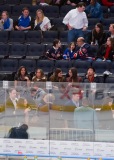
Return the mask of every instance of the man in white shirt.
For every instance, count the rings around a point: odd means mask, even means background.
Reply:
[[[78,37],[84,37],[83,32],[84,30],[85,32],[88,26],[88,22],[86,14],[84,11],[85,9],[85,3],[81,2],[79,3],[78,4],[76,9],[73,9],[67,13],[68,14],[64,17],[63,22],[66,26],[67,24],[68,30],[69,28],[68,35],[68,43],[72,42],[77,40]]]

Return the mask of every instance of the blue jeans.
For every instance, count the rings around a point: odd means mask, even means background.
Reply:
[[[68,33],[68,43],[73,42],[77,40],[77,38],[81,37],[85,37],[84,36],[82,29],[71,29],[73,30],[69,30]]]

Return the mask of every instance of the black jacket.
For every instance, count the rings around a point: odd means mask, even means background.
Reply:
[[[105,59],[104,58],[104,57],[106,53],[106,45],[102,45],[99,50],[97,54],[97,58]],[[113,61],[114,57],[113,59],[114,51],[114,50],[111,49],[108,57],[107,60],[109,60]]]

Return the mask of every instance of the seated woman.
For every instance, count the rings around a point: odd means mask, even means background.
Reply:
[[[109,37],[107,40],[106,44],[101,46],[98,52],[96,60],[99,61],[105,61],[109,62],[113,61],[114,57],[114,38]]]
[[[39,9],[36,11],[36,17],[34,25],[34,30],[40,30],[45,31],[50,29],[51,28],[51,24],[49,19],[45,16],[44,15],[43,11]]]
[[[28,75],[27,69],[23,66],[21,66],[18,71],[14,79],[14,84],[16,88],[17,85],[24,86],[29,86],[30,84],[30,79]]]
[[[50,81],[55,82],[64,82],[65,80],[62,74],[62,70],[60,68],[56,68],[55,72],[53,74],[50,78]]]
[[[32,79],[32,81],[37,82],[45,82],[47,79],[44,74],[43,70],[41,69],[37,69],[35,75]]]
[[[93,32],[89,33],[89,43],[91,43],[91,45],[97,45],[101,46],[102,44],[106,43],[106,34],[103,29],[103,25],[101,23],[97,23],[95,26],[95,28],[91,31]]]
[[[77,73],[77,69],[74,67],[73,67],[69,69],[69,76],[66,80],[66,82],[82,82],[82,78],[80,77],[78,77]]]
[[[72,60],[75,52],[75,43],[73,42],[71,42],[68,48],[64,51],[63,58],[66,60]]]
[[[13,19],[9,18],[9,15],[7,11],[3,11],[1,16],[0,25],[0,30],[9,31],[13,30]]]
[[[62,59],[63,55],[62,49],[61,48],[61,44],[60,40],[56,39],[53,41],[53,44],[52,48],[49,49],[46,53],[46,57],[50,60],[58,60]]]

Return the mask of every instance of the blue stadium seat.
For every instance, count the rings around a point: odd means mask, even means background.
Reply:
[[[63,73],[63,74],[67,74],[69,69],[72,67],[72,61],[63,60],[59,60],[55,62],[55,68],[61,68],[61,69]]]
[[[28,4],[32,5],[32,0],[21,0],[21,4]]]
[[[48,5],[50,6],[44,6],[44,12],[45,16],[49,17],[50,18],[55,18],[59,17],[59,7],[57,6],[52,6]]]
[[[111,63],[110,72],[114,74],[114,62]]]
[[[12,58],[17,59],[21,59],[25,57],[27,50],[27,46],[23,44],[12,44],[10,48],[9,57],[9,58],[14,59]]]
[[[107,18],[109,19],[104,19],[103,21],[103,25],[105,30],[109,30],[108,29],[111,23],[112,25],[114,23],[114,19],[112,18]]]
[[[105,79],[105,83],[114,83],[114,76],[109,76]]]
[[[0,5],[0,15],[3,11],[7,11],[9,14],[10,16],[11,14],[11,7],[8,5]]]
[[[8,81],[12,80],[13,82],[13,75],[16,71],[18,67],[18,60],[14,59],[16,60],[12,59],[2,59],[0,63],[0,80],[8,80]]]
[[[0,0],[0,5],[6,4],[5,3],[5,1],[4,0]]]
[[[67,27],[62,23],[63,19],[64,18],[59,17],[61,18],[53,18],[51,21],[52,25],[54,25],[54,29],[58,30],[59,31],[63,31],[67,29]]]
[[[91,62],[87,61],[83,61],[79,60],[81,61],[77,60],[78,61],[74,60],[73,63],[73,67],[77,68],[78,73],[80,76],[84,76],[86,74],[87,70],[91,65]]]
[[[63,5],[62,7],[61,5],[60,12],[60,16],[63,17],[71,10],[76,8],[70,5]]]
[[[52,43],[54,39],[58,39],[58,32],[56,31],[45,31],[43,34],[43,43],[46,44],[52,44]]]
[[[62,44],[67,44],[67,37],[68,31],[62,31],[60,32],[59,33],[59,38]]]
[[[37,60],[37,66],[36,64],[37,68],[38,68],[43,70],[46,75],[48,75],[48,73],[51,73],[53,71],[54,67],[54,61],[50,60]]]
[[[16,5],[20,4],[20,0],[6,0],[6,4],[12,5]]]
[[[42,44],[31,44],[33,45],[29,45],[28,48],[26,59],[39,59],[45,52],[45,46]]]
[[[19,17],[22,13],[22,9],[25,7],[29,8],[31,6],[29,5],[15,5],[14,7],[13,5],[12,12],[12,16],[18,16]]]
[[[10,33],[9,42],[12,43],[24,43],[25,41],[25,33],[22,31],[11,31]]]
[[[93,57],[96,57],[97,56],[98,48],[99,50],[98,46],[94,45],[91,45],[91,52]]]
[[[36,12],[38,9],[42,9],[44,8],[40,5],[38,5],[32,6],[32,4],[29,8],[30,14],[30,16],[35,17],[36,16]]]
[[[108,7],[106,6],[102,6],[103,14],[104,18],[108,18],[109,14],[108,13]]]
[[[17,70],[18,66],[18,60],[14,59],[16,60],[12,59],[2,59],[0,65],[0,72],[8,73],[11,72],[9,73],[14,72]]]
[[[31,43],[41,43],[41,38],[42,34],[41,36],[41,31],[28,31],[26,35],[26,43],[30,44]]]
[[[0,59],[3,58],[7,57],[9,53],[9,45],[7,44],[0,44]]]
[[[113,6],[111,7],[110,8],[110,17],[112,17],[113,19],[114,15],[114,6]]]
[[[7,43],[8,41],[9,36],[9,32],[5,31],[1,31],[0,34],[0,43]]]
[[[89,30],[93,29],[96,24],[100,22],[99,19],[91,18],[89,18],[88,21],[89,21],[88,26],[88,30]]]
[[[92,63],[92,67],[94,67],[97,74],[102,74],[106,71],[109,71],[110,69],[110,65],[112,65],[108,62],[100,61],[95,61]]]
[[[20,60],[19,61],[19,68],[21,66],[25,66],[27,69],[28,73],[34,72],[36,68],[36,61],[34,60],[22,59]]]

